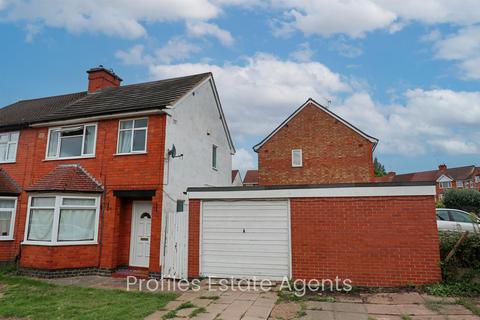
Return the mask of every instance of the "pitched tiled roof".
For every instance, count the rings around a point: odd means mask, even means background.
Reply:
[[[48,121],[72,119],[82,117],[93,116],[158,108],[164,108],[174,103],[186,94],[202,81],[209,77],[212,73],[204,73],[195,75],[150,82],[103,89],[93,94],[83,92],[53,97],[19,101],[0,110],[0,128]]]
[[[435,181],[443,174],[449,177],[454,180],[465,180],[471,178],[475,170],[475,166],[470,166],[458,167],[452,168],[448,168],[443,172],[439,170],[435,170],[418,172],[397,175],[393,177],[391,181],[396,182],[416,182]]]
[[[56,112],[65,106],[86,96],[88,92],[80,92],[76,93],[29,100],[22,100],[0,109],[0,127],[24,126],[37,121],[45,116]]]
[[[258,184],[258,170],[247,170],[243,182],[245,184]]]
[[[21,189],[17,183],[12,179],[4,169],[0,168],[0,194],[5,195],[17,195],[21,193]]]
[[[239,170],[232,170],[232,172],[231,181],[234,182],[234,181],[236,177],[236,176],[240,174]]]
[[[32,185],[25,190],[29,191],[63,191],[86,192],[103,192],[103,186],[90,175],[84,168],[76,164],[71,164],[67,165],[60,165],[46,175],[39,179]]]

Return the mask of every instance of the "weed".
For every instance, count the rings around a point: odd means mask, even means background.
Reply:
[[[198,308],[194,310],[190,313],[189,318],[193,318],[202,313],[206,313],[206,309],[203,307],[199,308]]]

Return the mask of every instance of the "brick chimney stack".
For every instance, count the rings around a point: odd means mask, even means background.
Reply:
[[[113,70],[109,70],[105,68],[101,65],[98,66],[87,71],[88,75],[88,93],[93,93],[99,90],[110,87],[119,87],[122,80],[119,76],[114,73]]]
[[[440,164],[438,167],[441,173],[442,171],[442,173],[445,172],[447,169],[447,165],[445,164]]]

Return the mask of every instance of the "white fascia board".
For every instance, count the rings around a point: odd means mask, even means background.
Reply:
[[[130,112],[111,114],[95,116],[78,118],[66,120],[62,120],[46,122],[37,123],[30,125],[30,127],[61,126],[73,124],[90,122],[95,121],[111,119],[115,119],[129,117],[133,117],[149,115],[167,113],[162,109],[152,109],[148,110]]]
[[[436,181],[437,182],[451,182],[454,180],[452,179],[446,175],[442,174]]]
[[[432,196],[436,195],[435,185],[429,186],[403,186],[381,187],[359,187],[325,188],[286,189],[269,190],[211,191],[193,191],[188,193],[189,199],[263,199],[286,198],[301,198],[324,197],[378,197],[401,196]]]

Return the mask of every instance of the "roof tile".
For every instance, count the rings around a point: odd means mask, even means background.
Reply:
[[[7,195],[17,195],[21,193],[21,189],[19,185],[12,179],[4,169],[0,168],[0,194]]]
[[[103,192],[103,187],[97,180],[82,167],[77,164],[70,164],[68,165],[60,165],[26,189],[28,191],[63,191],[86,192]]]

